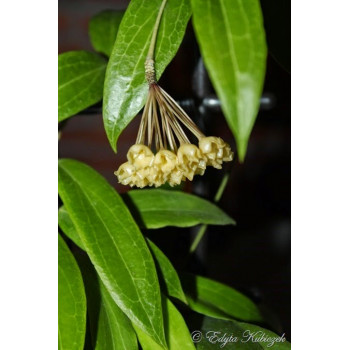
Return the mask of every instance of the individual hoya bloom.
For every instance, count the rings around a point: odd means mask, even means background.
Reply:
[[[229,145],[220,138],[218,137],[210,136],[208,137],[204,137],[199,140],[199,148],[204,156],[205,156],[207,160],[207,164],[221,170],[223,161],[227,162],[228,161],[232,161],[233,157],[233,153]]]
[[[168,176],[175,168],[178,163],[178,160],[176,154],[171,151],[163,149],[157,152],[154,159],[154,167],[158,169],[162,174],[165,180],[166,180]]]
[[[128,185],[132,186],[136,185],[135,180],[138,180],[135,178],[136,172],[135,167],[131,164],[129,162],[125,162],[114,173],[118,178],[119,183],[123,184],[124,185]]]
[[[149,169],[145,168],[139,169],[137,171],[135,166],[129,162],[124,162],[118,169],[114,174],[118,177],[119,183],[133,187],[134,186],[142,188],[149,185],[150,183],[149,178],[148,180]]]
[[[174,152],[167,150],[161,149],[155,156],[153,167],[157,174],[155,182],[154,180],[155,188],[168,182],[171,187],[175,186],[180,184],[184,177],[182,170],[179,168],[179,164],[177,156]]]
[[[136,170],[142,169],[148,167],[152,165],[154,160],[154,155],[150,148],[145,145],[141,144],[136,144],[132,146],[131,146],[127,154],[127,158],[130,164],[134,165]]]
[[[153,185],[151,173],[152,173],[152,167],[154,159],[154,155],[150,148],[142,144],[136,144],[131,146],[127,154],[127,158],[130,164],[135,168],[135,172],[133,182],[136,186],[142,188],[146,186]]]
[[[188,179],[192,181],[195,174],[203,175],[206,168],[206,161],[198,147],[192,144],[182,144],[179,148],[177,154],[178,157],[179,167],[182,171],[184,176]]]

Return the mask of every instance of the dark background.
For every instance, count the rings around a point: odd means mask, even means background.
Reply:
[[[146,232],[168,256],[177,269],[199,273],[232,286],[251,297],[265,310],[270,313],[276,324],[275,331],[283,333],[290,339],[290,204],[291,200],[290,191],[291,162],[290,153],[290,43],[290,1],[262,1],[269,51],[264,92],[264,99],[251,136],[245,163],[240,165],[235,158],[233,166],[228,166],[222,171],[209,169],[203,177],[197,176],[193,182],[186,182],[184,189],[212,200],[225,170],[230,172],[230,179],[219,206],[237,221],[237,227],[211,226],[194,257],[187,259],[187,252],[197,228],[187,229],[170,228]],[[234,139],[220,110],[202,108],[203,97],[213,97],[214,93],[200,64],[200,55],[190,23],[184,40],[175,58],[168,67],[160,81],[161,86],[181,103],[206,134],[220,136],[235,149]],[[106,177],[119,193],[127,191],[128,187],[120,186],[113,173],[125,159],[127,150],[135,142],[139,119],[138,115],[126,129],[118,141],[118,155],[113,153],[104,132],[100,106],[83,112],[61,124],[62,135],[59,145],[59,156],[77,159],[87,163]],[[123,10],[127,7],[128,1],[59,0],[59,53],[71,50],[93,50],[88,38],[88,21],[94,14],[107,9]]]

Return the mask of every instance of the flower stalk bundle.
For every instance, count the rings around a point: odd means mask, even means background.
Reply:
[[[203,175],[207,166],[212,166],[218,169],[222,169],[222,163],[232,161],[233,155],[229,145],[220,138],[212,136],[206,137],[181,107],[177,104],[175,100],[157,84],[154,65],[154,51],[156,39],[162,13],[167,0],[163,0],[156,22],[148,54],[145,63],[145,71],[146,79],[149,85],[149,90],[142,116],[135,144],[129,150],[127,154],[128,161],[122,164],[115,173],[121,184],[139,187],[152,186],[158,187],[168,182],[172,187],[179,184],[187,179],[192,181],[195,174]],[[191,143],[183,127],[197,138],[198,146]]]

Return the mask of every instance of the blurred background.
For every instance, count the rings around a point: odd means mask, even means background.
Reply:
[[[185,229],[170,228],[145,232],[167,255],[177,269],[189,271],[209,277],[234,287],[252,298],[269,314],[277,332],[284,333],[290,340],[290,236],[291,232],[290,213],[291,202],[290,111],[290,0],[267,0],[261,2],[263,11],[269,51],[265,84],[259,113],[250,139],[245,163],[241,164],[236,160],[222,171],[209,168],[203,177],[197,176],[194,181],[185,183],[183,189],[212,200],[225,172],[229,172],[230,180],[218,205],[237,221],[237,227],[210,226],[195,255],[188,259],[188,250],[197,228]],[[220,136],[236,150],[233,137],[220,110],[220,106],[202,63],[192,27],[190,22],[184,40],[176,56],[166,70],[160,81],[163,88],[177,100],[207,135]],[[119,185],[113,173],[126,159],[127,150],[135,142],[140,116],[136,117],[123,133],[118,142],[118,154],[114,154],[109,144],[104,131],[100,105],[97,105],[60,124],[62,132],[59,147],[59,157],[72,158],[85,162],[102,174],[119,193],[129,191],[128,187]],[[59,26],[58,53],[74,50],[93,50],[88,37],[88,24],[91,17],[99,12],[107,9],[124,10],[130,1],[124,0],[59,0]]]

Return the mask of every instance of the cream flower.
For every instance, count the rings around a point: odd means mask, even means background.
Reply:
[[[127,185],[134,186],[135,184],[135,179],[136,171],[134,166],[128,162],[125,162],[114,173],[118,178],[119,182],[123,184],[123,185]]]
[[[179,147],[177,154],[179,164],[179,168],[183,171],[183,175],[187,178],[192,181],[195,174],[203,174],[206,168],[206,164],[205,159],[199,149],[199,148],[192,144],[184,144]]]
[[[150,148],[142,144],[134,144],[129,150],[127,154],[127,158],[130,164],[132,164],[135,166],[136,170],[145,168],[145,167],[153,165],[152,164],[154,159],[154,155]]]
[[[192,180],[195,174],[203,175],[208,165],[221,169],[223,161],[230,161],[234,158],[230,146],[220,138],[211,136],[206,137],[181,107],[177,104],[175,100],[158,85],[156,78],[154,55],[160,20],[166,2],[163,2],[155,23],[145,63],[145,77],[149,87],[149,91],[143,112],[135,144],[129,150],[127,154],[128,162],[122,164],[115,173],[121,184],[140,187],[151,186],[159,187],[167,181],[172,187],[187,179]],[[190,142],[186,132],[195,136],[199,142],[198,147]]]
[[[154,163],[154,167],[158,168],[164,175],[165,176],[167,176],[173,171],[177,164],[177,158],[176,154],[168,150],[160,150],[155,156]]]
[[[131,146],[127,154],[128,162],[121,165],[116,174],[121,184],[140,187],[151,186],[159,187],[167,182],[173,187],[188,179],[192,181],[195,174],[203,175],[208,165],[221,169],[223,161],[230,161],[234,158],[230,146],[220,138],[212,136],[206,137],[185,112],[155,81],[151,80],[149,84],[149,93],[142,116],[140,125],[135,145]],[[198,139],[198,147],[190,142],[183,126]]]
[[[211,136],[209,137],[204,137],[199,140],[199,147],[202,153],[207,159],[207,164],[221,170],[223,161],[227,162],[228,161],[232,161],[233,157],[233,154],[229,145],[220,138]]]
[[[173,180],[171,180],[173,172],[175,175],[176,171],[175,169],[178,162],[176,154],[168,150],[159,150],[155,156],[153,166],[152,168],[154,176],[154,185],[157,187],[167,182],[167,181],[172,182],[176,182],[176,176],[173,176]],[[181,178],[180,181],[181,183]]]

